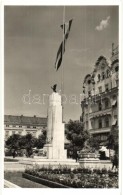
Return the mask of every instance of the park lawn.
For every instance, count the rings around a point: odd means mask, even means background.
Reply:
[[[33,182],[27,179],[23,178],[22,177],[22,172],[10,172],[8,171],[4,173],[4,179],[9,181],[23,188],[48,188],[48,187],[41,184],[39,184],[35,182]]]

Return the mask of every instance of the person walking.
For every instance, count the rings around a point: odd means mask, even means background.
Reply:
[[[112,160],[112,170],[113,170],[115,166],[115,170],[118,169],[118,158],[116,154],[115,154]]]

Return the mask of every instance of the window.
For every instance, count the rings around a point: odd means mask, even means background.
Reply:
[[[15,131],[12,131],[12,135],[16,134],[15,133]]]
[[[88,95],[90,98],[91,94],[91,91],[88,91]]]
[[[105,74],[106,73],[102,72],[102,80],[106,79],[105,78]]]
[[[105,108],[108,108],[109,106],[109,102],[108,98],[105,102]]]
[[[94,128],[94,121],[91,121],[91,124],[93,130]]]
[[[9,131],[7,131],[6,130],[5,137],[8,137],[9,135]]]
[[[119,84],[118,80],[116,80],[116,86],[120,85]]]
[[[99,93],[102,93],[102,87],[97,88],[99,89]]]
[[[99,119],[99,128],[102,128],[102,121],[103,120]]]
[[[30,125],[28,125],[27,128],[30,128]]]
[[[101,141],[103,141],[107,140],[107,135],[103,134],[105,135],[101,135]]]
[[[88,84],[92,83],[91,82],[91,80],[88,80]]]
[[[105,86],[105,91],[108,91],[109,89],[109,87],[107,83]]]
[[[98,74],[98,83],[100,80],[100,74]]]
[[[36,129],[36,126],[33,126],[34,129]]]
[[[16,127],[16,125],[11,125],[14,127]]]
[[[115,68],[116,73],[117,71],[118,73],[119,68],[117,65]]]
[[[110,71],[108,70],[106,70],[106,73],[107,79],[110,75]]]
[[[86,130],[88,130],[88,121],[86,121]]]
[[[6,125],[6,127],[9,127],[9,125]]]
[[[109,127],[109,118],[107,116],[105,119],[105,127]]]
[[[103,110],[102,109],[102,103],[100,101],[98,107],[99,105],[99,111]]]
[[[115,94],[112,98],[114,99],[112,100],[116,100],[117,98]]]
[[[20,128],[23,126],[19,125]]]
[[[36,137],[36,132],[33,132],[33,136]]]

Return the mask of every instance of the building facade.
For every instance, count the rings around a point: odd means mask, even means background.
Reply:
[[[118,85],[119,75],[118,77],[119,69],[119,54],[118,47],[114,48],[114,44],[112,44],[112,48],[111,63],[109,64],[104,56],[100,56],[97,60],[94,66],[94,69],[92,73],[85,76],[83,84],[83,89],[84,97],[81,103],[82,111],[81,121],[83,122],[84,128],[84,129],[89,131],[93,136],[97,137],[101,142],[106,141],[108,136],[112,130],[114,130],[118,131]]]
[[[4,136],[6,141],[8,138],[9,137],[14,134],[18,134],[22,135],[31,134],[35,137],[38,138],[38,137],[42,132],[42,130],[46,129],[47,125],[47,118],[36,117],[36,116],[31,117],[20,115],[22,116],[5,115],[4,118],[4,124],[5,136]]]

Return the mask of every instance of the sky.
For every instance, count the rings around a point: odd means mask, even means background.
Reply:
[[[100,55],[104,55],[110,63],[111,51],[112,43],[115,43],[116,47],[118,44],[118,37],[119,31],[118,20],[118,6],[65,6],[65,19],[66,23],[69,19],[73,18],[70,34],[66,44],[66,48],[61,67],[56,73],[54,66],[55,66],[56,55],[63,36],[60,26],[63,22],[63,6],[5,6],[4,13],[4,100],[4,113],[11,115],[19,115],[32,116],[34,115],[46,118],[48,105],[47,103],[48,99],[44,94],[52,94],[51,86],[57,83],[57,87],[58,91],[61,90],[61,72],[63,71],[65,100],[64,107],[64,121],[68,121],[70,119],[75,120],[79,120],[81,115],[80,94],[82,94],[82,85],[85,76],[93,71],[95,62]]]

